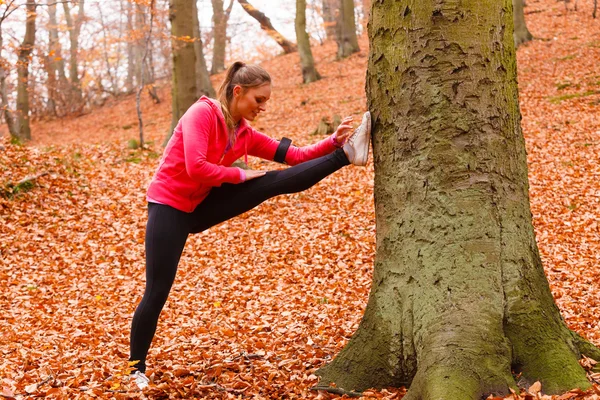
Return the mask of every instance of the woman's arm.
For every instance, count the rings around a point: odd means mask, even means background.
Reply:
[[[314,144],[301,147],[290,146],[287,152],[285,159],[286,164],[291,165],[296,165],[306,161],[326,155],[341,147],[350,133],[352,128],[351,123],[353,117],[346,117],[338,127],[334,134]],[[253,130],[248,149],[250,155],[262,158],[268,160],[273,160],[279,143],[280,142],[258,131]]]

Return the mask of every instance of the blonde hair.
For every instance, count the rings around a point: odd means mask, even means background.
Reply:
[[[236,61],[227,69],[225,77],[218,91],[217,98],[221,104],[222,111],[228,128],[230,141],[233,144],[235,140],[235,133],[234,129],[235,123],[231,114],[230,109],[233,98],[233,90],[236,85],[241,87],[245,90],[249,88],[261,86],[266,83],[271,83],[271,78],[267,71],[258,65],[248,65],[240,61]]]

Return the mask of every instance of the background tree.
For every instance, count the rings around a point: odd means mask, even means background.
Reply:
[[[83,101],[83,94],[78,69],[78,60],[79,38],[85,15],[84,10],[85,0],[75,0],[72,2],[62,2],[66,21],[69,32],[70,49],[69,68],[69,77],[71,86],[70,101],[70,112],[82,112],[84,104]],[[77,4],[78,8],[78,12],[77,16],[74,20],[71,14],[71,3]]]
[[[362,390],[370,387],[411,386],[405,399],[485,399],[489,393],[506,394],[518,386],[513,372],[518,373],[521,386],[541,381],[543,392],[551,394],[591,387],[579,362],[582,353],[600,361],[600,351],[567,328],[552,297],[537,248],[530,209],[525,144],[520,124],[511,0],[491,1],[381,0],[373,3],[369,32],[370,50],[366,83],[368,106],[374,116],[373,148],[375,171],[376,253],[372,287],[364,316],[356,333],[334,361],[317,372],[322,378],[318,388],[326,389],[334,381],[338,390]]]
[[[533,39],[532,35],[529,31],[526,25],[524,14],[524,0],[512,0],[513,5],[514,21],[514,38],[515,46],[517,47],[521,44],[529,41]]]
[[[196,97],[198,98],[204,95],[215,98],[216,94],[211,82],[204,54],[199,22],[196,0],[192,0],[194,9],[193,11],[194,23],[194,48],[196,60],[195,66],[196,70]]]
[[[17,10],[18,6],[15,2],[15,0],[10,0],[0,5],[0,10],[2,13],[0,16],[0,116],[3,116],[6,122],[11,135],[16,135],[17,130],[15,124],[14,116],[10,110],[8,97],[6,77],[10,66],[8,61],[4,59],[2,52],[4,47],[3,24],[7,18]]]
[[[134,85],[135,67],[136,61],[135,63],[134,41],[132,38],[134,31],[134,22],[133,24],[134,14],[133,4],[130,0],[125,0],[127,5],[126,12],[127,20],[126,24],[127,38],[127,44],[126,48],[127,56],[128,63],[127,72],[125,83],[125,87],[126,93],[132,93]]]
[[[66,76],[64,60],[62,54],[62,47],[59,40],[58,25],[56,14],[56,0],[47,0],[48,18],[48,54],[45,60],[46,69],[48,77],[47,83],[48,97],[47,108],[50,114],[56,116],[60,116],[64,114],[64,110],[65,104],[64,100],[61,96],[62,91],[68,87],[68,80]]]
[[[143,118],[141,107],[141,95],[143,90],[146,83],[144,79],[146,75],[142,74],[138,89],[136,93],[136,109],[138,118],[139,136],[139,144],[140,148],[144,148]],[[147,63],[148,55],[150,52],[150,43],[152,36],[152,32],[154,17],[154,8],[155,0],[151,0],[149,6],[149,23],[148,32],[145,38],[145,49],[142,60],[142,64],[144,65]]]
[[[340,7],[337,15],[336,32],[336,39],[338,46],[337,56],[339,59],[347,57],[356,52],[360,51],[356,31],[356,26],[354,12],[354,0],[340,0]]]
[[[138,87],[140,86],[140,82],[144,81],[144,86],[155,103],[160,103],[160,101],[155,84],[155,80],[153,60],[153,39],[147,40],[147,36],[146,31],[152,33],[152,29],[149,29],[148,22],[150,19],[154,20],[154,14],[150,7],[140,3],[136,3],[136,36],[137,40],[134,47],[135,67],[135,74]]]
[[[194,45],[194,12],[197,8],[193,5],[195,0],[170,0],[169,5],[169,19],[171,23],[171,40],[173,68],[172,77],[172,120],[171,127],[166,140],[170,138],[173,130],[181,117],[185,112],[197,99],[196,74],[196,59]]]
[[[326,32],[326,38],[335,40],[336,36],[336,26],[337,24],[336,19],[336,15],[339,11],[340,0],[322,0],[322,10],[324,27]]]
[[[262,29],[280,45],[284,51],[285,55],[296,51],[297,49],[296,45],[288,40],[280,33],[274,28],[270,20],[266,15],[256,8],[246,0],[237,0],[243,8],[248,14],[259,22]]]
[[[213,14],[212,18],[213,28],[213,55],[211,69],[211,74],[216,74],[224,70],[225,70],[225,58],[227,38],[227,26],[228,22],[234,2],[233,0],[230,0],[227,9],[223,10],[224,3],[223,0],[212,0],[212,4]]]
[[[12,122],[13,128],[10,132],[12,137],[21,141],[31,140],[29,108],[29,74],[30,58],[35,41],[36,15],[36,3],[32,0],[26,1],[26,17],[24,38],[17,52],[18,56],[18,60],[17,67],[18,75],[16,109],[15,118]]]
[[[306,0],[296,0],[296,7],[295,28],[299,54],[303,79],[303,83],[311,83],[322,78],[316,69],[310,45],[309,35],[306,31]]]

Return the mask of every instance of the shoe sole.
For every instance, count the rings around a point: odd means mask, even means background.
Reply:
[[[366,145],[367,149],[365,152],[365,156],[361,163],[362,166],[366,165],[368,158],[369,149],[371,137],[371,117],[370,112],[366,112],[369,114],[367,120],[367,143]]]

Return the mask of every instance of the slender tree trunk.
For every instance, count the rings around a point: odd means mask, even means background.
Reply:
[[[194,38],[194,12],[195,8],[191,1],[187,0],[170,0],[169,17],[171,24],[171,39],[173,67],[172,84],[172,122],[170,131],[165,142],[169,139],[180,118],[185,112],[197,99],[197,94],[195,70],[196,59],[195,55],[194,42],[188,38]]]
[[[144,148],[143,118],[141,107],[141,94],[144,88],[145,84],[145,77],[143,73],[139,85],[138,89],[136,93],[136,109],[138,118],[139,136],[139,144],[140,148]],[[152,32],[154,17],[155,10],[154,9],[155,0],[151,0],[149,7],[149,21],[148,32],[145,36],[145,42],[144,53],[142,59],[142,64],[146,65],[147,58],[150,52],[150,44],[152,36]]]
[[[360,50],[356,33],[356,26],[354,14],[354,0],[340,0],[341,4],[337,18],[336,31],[336,38],[338,45],[338,50],[337,57],[340,59],[347,57],[356,52],[360,51]]]
[[[84,13],[84,5],[85,0],[78,0],[78,15],[74,22],[69,5],[69,2],[63,2],[65,17],[69,31],[70,47],[69,75],[71,87],[71,94],[70,98],[71,106],[71,112],[81,112],[84,105],[83,102],[83,95],[78,70],[78,44],[81,28],[85,14]]]
[[[322,0],[322,7],[324,27],[326,32],[326,38],[336,40],[336,27],[337,25],[336,12],[339,13],[340,4],[340,0]]]
[[[513,7],[514,23],[514,31],[513,35],[514,39],[515,47],[517,47],[520,45],[533,39],[532,35],[529,31],[526,25],[524,14],[524,4],[523,0],[512,0]]]
[[[134,85],[135,67],[135,61],[134,44],[131,38],[134,30],[134,26],[133,22],[134,18],[134,8],[132,2],[128,0],[125,0],[127,4],[127,22],[126,29],[128,38],[127,43],[127,61],[128,59],[127,74],[125,84],[125,89],[127,93],[132,93]]]
[[[29,68],[31,55],[35,41],[36,3],[32,0],[28,0],[26,4],[26,10],[27,14],[24,39],[18,50],[18,61],[17,68],[18,74],[15,131],[10,133],[13,137],[21,141],[26,141],[31,140],[29,109]]]
[[[489,394],[504,395],[518,386],[512,371],[519,375],[519,385],[528,385],[540,380],[543,393],[556,394],[576,388],[587,389],[591,385],[578,361],[582,353],[600,360],[600,351],[567,328],[550,292],[536,244],[529,202],[525,144],[520,124],[514,40],[509,28],[512,24],[511,0],[492,2],[465,0],[458,2],[430,0],[380,0],[373,3],[369,28],[370,48],[367,76],[367,104],[373,115],[373,149],[375,170],[376,252],[372,288],[362,322],[348,344],[332,362],[317,372],[322,378],[318,387],[327,390],[333,381],[339,389],[360,391],[370,387],[411,386],[404,400],[471,399],[487,398]]]
[[[215,74],[225,70],[225,60],[227,37],[227,25],[234,1],[230,0],[229,5],[226,10],[223,10],[224,3],[223,0],[212,0],[213,15],[212,19],[213,23],[213,33],[214,37],[213,50],[213,56],[211,70],[211,74]]]
[[[50,114],[57,116],[57,103],[59,83],[58,82],[57,73],[59,69],[59,62],[62,61],[61,47],[58,38],[58,33],[56,15],[56,3],[52,0],[47,0],[49,18],[48,25],[48,38],[49,42],[48,47],[49,51],[45,61],[48,78],[47,82],[48,98],[47,109]],[[62,73],[64,76],[64,62],[62,65]]]
[[[150,96],[156,105],[161,101],[156,90],[152,59],[153,47],[152,43],[153,43],[152,37],[148,38],[145,33],[147,31],[152,35],[152,29],[148,28],[146,14],[148,14],[148,20],[153,20],[154,16],[153,9],[138,3],[137,6],[137,28],[139,32],[144,32],[137,42],[136,47],[136,58],[139,59],[137,73],[137,82],[138,88],[141,82],[143,82]],[[146,8],[148,9],[148,13],[146,13]]]
[[[108,91],[111,95],[116,96],[119,91],[117,75],[119,70],[112,71],[112,66],[110,60],[111,56],[110,54],[111,50],[108,41],[107,27],[104,21],[104,17],[102,7],[99,3],[96,3],[98,14],[100,18],[100,22],[102,29],[102,41],[104,56],[105,70],[109,81],[111,85],[110,91]]]
[[[297,51],[297,46],[293,43],[288,40],[274,28],[269,19],[266,15],[252,5],[246,0],[237,0],[240,4],[247,13],[259,22],[262,30],[263,30],[279,44],[283,48],[285,55]]]
[[[8,63],[2,56],[3,45],[3,41],[1,21],[0,22],[0,102],[0,113],[4,118],[7,124],[8,130],[12,137],[17,137],[17,129],[15,119],[13,113],[10,111],[8,97],[6,81],[6,70]]]
[[[196,95],[198,98],[204,95],[215,98],[216,94],[211,82],[204,55],[203,46],[200,29],[197,6],[195,0],[192,0],[194,8],[193,12],[194,22],[194,48],[196,60],[195,66],[196,70],[196,88],[197,90]]]
[[[594,20],[597,16],[597,4],[598,4],[597,0],[594,0],[594,2],[593,15],[592,13]]]
[[[303,79],[303,83],[310,83],[321,79],[320,75],[317,71],[315,66],[310,44],[308,33],[306,31],[306,0],[296,0],[296,7],[295,28],[301,65]]]

